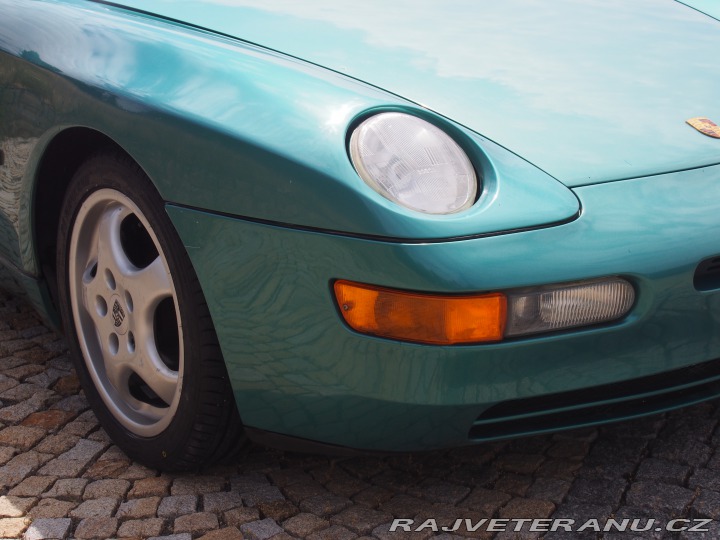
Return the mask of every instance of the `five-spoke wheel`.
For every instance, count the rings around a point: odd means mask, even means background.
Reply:
[[[181,327],[174,284],[157,238],[139,208],[125,195],[113,189],[102,189],[92,193],[83,203],[77,214],[70,244],[69,263],[70,290],[74,322],[90,374],[104,402],[120,423],[133,432],[143,436],[155,435],[167,427],[177,408],[184,364]]]
[[[211,463],[232,458],[244,446],[245,438],[213,324],[192,264],[164,208],[166,204],[144,172],[124,154],[109,151],[88,160],[79,168],[67,189],[60,217],[57,258],[59,307],[79,377],[89,401],[108,435],[130,456],[151,466],[167,470],[196,469]]]

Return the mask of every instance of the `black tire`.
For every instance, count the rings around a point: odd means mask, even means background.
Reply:
[[[234,458],[244,445],[245,438],[213,324],[198,281],[187,254],[164,209],[164,202],[146,175],[131,159],[117,153],[107,152],[92,157],[79,168],[69,186],[62,206],[58,234],[58,288],[62,321],[81,384],[98,419],[113,441],[130,457],[150,467],[166,470],[191,470]]]

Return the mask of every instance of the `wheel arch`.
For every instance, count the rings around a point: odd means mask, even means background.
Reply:
[[[123,154],[136,163],[137,162],[125,149],[112,139],[98,130],[86,127],[70,127],[56,134],[44,149],[36,172],[32,200],[31,227],[35,250],[35,255],[41,278],[45,279],[54,308],[57,312],[58,300],[56,281],[57,275],[56,262],[57,234],[61,210],[68,186],[78,168],[93,155],[101,151],[109,150]]]

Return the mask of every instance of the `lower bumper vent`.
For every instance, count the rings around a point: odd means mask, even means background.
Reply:
[[[720,359],[654,375],[602,386],[542,396],[506,401],[488,408],[475,421],[469,432],[469,438],[475,440],[488,440],[516,435],[544,432],[570,427],[579,427],[650,414],[684,406],[720,396]]]

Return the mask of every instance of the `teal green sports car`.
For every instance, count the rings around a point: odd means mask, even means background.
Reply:
[[[110,437],[130,456],[162,469],[194,468],[234,456],[247,440],[296,449],[407,451],[459,446],[640,416],[720,396],[720,126],[720,7],[711,0],[622,0],[353,2],[341,0],[0,0],[0,273],[5,287],[24,293],[43,315],[64,329],[87,398]]]

